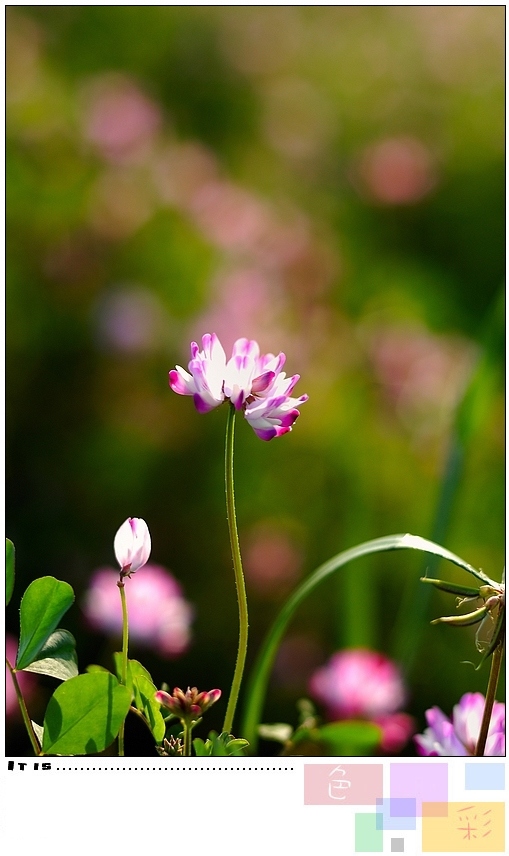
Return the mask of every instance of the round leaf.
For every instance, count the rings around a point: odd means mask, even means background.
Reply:
[[[48,675],[64,681],[78,675],[78,670],[75,639],[68,630],[58,629],[50,636],[39,653],[38,658],[23,670],[26,671]]]
[[[59,686],[48,703],[44,723],[43,754],[80,755],[99,753],[109,746],[115,738],[128,712],[131,700],[131,692],[124,686],[120,685],[114,676],[105,672],[93,672],[72,678]]]
[[[60,619],[74,601],[74,593],[72,588],[68,583],[60,581],[49,575],[35,580],[28,587],[22,599],[20,609],[20,639],[16,664],[17,670],[23,670],[38,658],[46,642],[59,623]]]

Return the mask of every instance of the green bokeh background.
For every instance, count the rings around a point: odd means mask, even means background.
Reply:
[[[79,608],[94,568],[114,563],[112,537],[126,516],[144,517],[153,537],[152,559],[174,572],[196,612],[189,652],[172,662],[134,645],[130,652],[149,667],[157,684],[222,688],[225,704],[236,652],[237,612],[224,506],[223,479],[224,408],[203,417],[167,387],[167,372],[177,363],[187,365],[190,340],[216,328],[229,344],[244,334],[258,339],[264,351],[286,351],[288,372],[302,375],[296,392],[310,394],[292,434],[265,444],[239,419],[236,432],[236,493],[241,544],[250,544],[260,531],[278,532],[298,558],[293,578],[265,589],[248,577],[250,612],[249,668],[264,634],[289,590],[323,561],[358,542],[401,531],[434,538],[497,580],[503,571],[505,530],[503,285],[505,253],[504,96],[504,7],[500,6],[253,6],[18,6],[7,8],[7,535],[16,545],[16,588],[7,616],[7,630],[16,635],[18,601],[31,579],[49,573],[72,584],[78,597],[64,624],[77,637],[80,669],[95,661],[107,666],[117,643],[90,631]],[[423,559],[403,552],[360,561],[318,590],[292,623],[289,645],[272,682],[265,720],[293,721],[312,669],[342,647],[372,646],[406,665],[410,697],[406,708],[423,728],[425,710],[436,703],[449,713],[463,692],[486,689],[487,666],[478,672],[461,661],[476,660],[472,628],[429,627],[429,619],[454,611],[454,598],[434,592],[418,614]],[[124,145],[103,142],[119,123],[108,107],[97,136],[89,128],[101,91],[133,93],[134,136]],[[454,435],[454,407],[483,356],[486,362],[460,445]],[[457,484],[438,523],[437,507],[450,451],[458,453]],[[133,307],[126,340],[116,337],[112,314],[124,298]],[[30,752],[20,725],[8,726],[8,755]],[[134,726],[127,736],[129,755],[154,752]],[[42,679],[32,712],[40,722],[53,683]],[[207,203],[211,184],[225,191],[227,203]],[[437,573],[468,584],[460,570],[440,565]],[[209,727],[220,727],[224,709],[208,713]]]

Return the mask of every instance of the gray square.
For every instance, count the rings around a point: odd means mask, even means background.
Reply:
[[[404,838],[391,838],[391,852],[397,852],[401,853],[404,852]]]

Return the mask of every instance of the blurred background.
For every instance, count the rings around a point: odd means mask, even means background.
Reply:
[[[359,542],[401,531],[433,538],[497,580],[504,566],[504,312],[502,300],[505,260],[504,87],[504,6],[86,6],[12,6],[7,8],[7,267],[6,534],[16,546],[16,586],[7,614],[7,632],[17,637],[19,600],[30,580],[48,573],[73,585],[77,601],[61,623],[77,637],[80,672],[91,662],[112,668],[111,653],[119,648],[115,576],[110,588],[114,533],[128,516],[145,518],[152,534],[152,568],[131,578],[127,593],[132,610],[130,655],[144,662],[157,685],[223,689],[223,699],[206,715],[209,729],[222,723],[236,654],[238,618],[224,504],[224,407],[203,416],[168,388],[168,371],[177,364],[187,367],[190,341],[216,331],[228,352],[237,337],[257,338],[263,351],[287,353],[287,372],[302,375],[295,394],[310,394],[292,433],[267,444],[258,439],[245,421],[237,420],[235,462],[237,511],[250,606],[249,671],[260,643],[289,592],[322,561]],[[418,580],[432,561],[403,550],[358,561],[322,585],[298,612],[283,642],[272,677],[263,721],[297,722],[296,701],[309,693],[309,678],[339,649],[368,648],[395,660],[404,673],[408,692],[405,708],[422,731],[425,709],[438,704],[448,714],[464,692],[487,689],[488,666],[476,672],[475,628],[430,627],[430,619],[455,612],[454,596],[424,590]],[[39,723],[56,681],[33,675],[27,690],[31,715]],[[28,740],[14,711],[7,723],[7,755],[31,754]],[[126,735],[126,754],[155,754],[151,739],[132,723]],[[443,562],[432,574],[468,584],[467,574]]]

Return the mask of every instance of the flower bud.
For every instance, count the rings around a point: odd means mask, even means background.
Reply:
[[[129,576],[147,563],[151,550],[151,537],[146,522],[140,518],[128,518],[117,531],[114,541],[114,547],[115,555],[123,576]]]
[[[160,704],[168,708],[175,716],[184,721],[191,722],[199,717],[213,704],[221,698],[221,690],[215,689],[208,692],[199,692],[196,687],[188,688],[186,692],[176,686],[172,695],[162,690],[155,693],[155,699]]]

